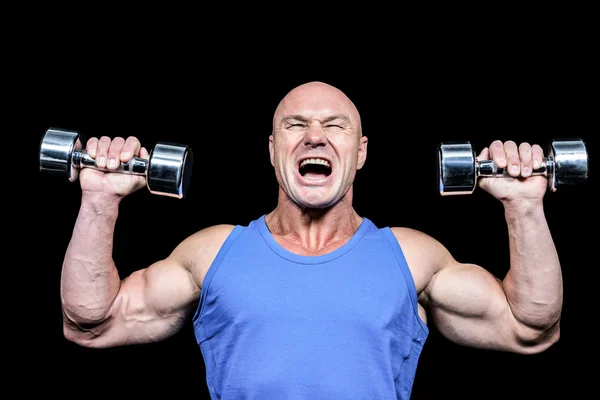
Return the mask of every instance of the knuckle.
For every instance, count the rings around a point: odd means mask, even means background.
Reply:
[[[489,148],[490,152],[494,155],[502,154],[504,151],[504,146],[502,142],[498,140],[491,143]]]
[[[132,136],[131,136],[126,139],[125,144],[128,148],[134,148],[138,146],[139,146],[140,142],[139,141],[136,137]]]
[[[94,137],[90,137],[86,142],[86,146],[89,148],[91,146],[97,146],[98,142],[98,138]]]
[[[102,152],[107,151],[109,147],[111,142],[110,138],[103,136],[98,140],[98,151]]]
[[[522,151],[531,151],[532,147],[528,142],[522,142],[521,144],[520,142],[519,149]]]

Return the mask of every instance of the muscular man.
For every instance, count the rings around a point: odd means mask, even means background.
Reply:
[[[290,90],[275,110],[269,145],[270,157],[279,186],[277,207],[245,226],[219,225],[203,229],[185,239],[169,256],[122,279],[112,258],[113,235],[121,199],[144,186],[143,177],[83,169],[80,175],[82,193],[81,206],[63,265],[61,289],[65,338],[81,345],[95,348],[159,341],[174,335],[190,317],[206,366],[206,382],[213,399],[409,399],[418,361],[431,324],[453,342],[478,348],[529,354],[543,351],[558,341],[562,302],[561,267],[545,217],[542,200],[548,186],[544,177],[530,175],[545,155],[537,144],[494,141],[478,155],[508,169],[514,178],[479,180],[479,185],[502,203],[509,232],[510,268],[502,280],[495,277],[482,266],[457,262],[441,243],[421,232],[405,227],[378,227],[353,209],[353,183],[357,171],[366,163],[368,139],[362,134],[360,114],[351,100],[336,88],[321,82],[310,82]],[[100,138],[87,141],[87,149],[101,167],[113,168],[134,156],[149,157],[137,138]]]

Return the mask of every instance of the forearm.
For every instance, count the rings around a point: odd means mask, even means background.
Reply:
[[[541,200],[537,203],[525,202],[505,204],[505,215],[508,226],[510,255],[510,268],[503,282],[503,287],[513,314],[521,324],[533,329],[544,331],[558,323],[561,314],[563,290],[561,267],[555,246],[544,213]]]
[[[61,280],[61,296],[64,315],[72,322],[80,326],[98,323],[102,320],[116,296],[120,286],[120,278],[112,257],[114,233],[118,212],[119,202],[117,198],[104,195],[88,194],[84,192],[78,217],[75,224],[72,237],[67,249],[63,264]]]

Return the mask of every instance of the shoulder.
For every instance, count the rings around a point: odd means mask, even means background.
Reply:
[[[218,224],[201,229],[184,239],[174,250],[169,258],[175,259],[195,276],[197,282],[201,284],[207,271],[219,252],[221,248],[235,227],[235,225],[229,224]]]
[[[424,232],[415,229],[403,227],[391,227],[390,229],[397,240],[415,281],[415,283],[419,292],[425,288],[435,273],[451,263],[453,259],[451,255],[442,243],[430,235]]]
[[[180,251],[186,254],[196,254],[206,252],[211,253],[216,252],[220,249],[235,227],[233,224],[217,224],[201,229],[189,236],[180,243],[175,251]]]
[[[412,228],[404,227],[390,227],[391,231],[398,240],[423,242],[432,244],[437,241],[431,236],[421,231]]]
[[[219,242],[222,240],[226,239],[236,226],[232,224],[218,224],[203,228],[194,233],[187,238],[186,238],[184,242],[187,241]]]
[[[405,227],[391,227],[390,230],[398,241],[404,252],[410,251],[417,249],[421,252],[432,252],[436,255],[440,252],[444,253],[446,250],[444,246],[436,239],[427,233],[414,229]]]

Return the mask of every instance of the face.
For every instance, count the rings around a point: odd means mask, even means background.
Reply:
[[[361,127],[360,116],[353,103],[339,90],[323,83],[313,82],[298,87],[289,93],[279,105],[275,113],[273,123],[273,133],[269,139],[270,158],[280,186],[290,200],[304,208],[321,208],[330,207],[344,197],[352,186],[357,170],[362,168],[366,159],[367,138],[361,135]]]

